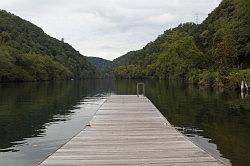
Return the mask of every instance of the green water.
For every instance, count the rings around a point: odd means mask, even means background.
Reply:
[[[52,83],[46,82],[42,83],[0,84],[0,165],[20,165],[22,166],[35,165],[80,131],[82,127],[88,123],[94,113],[105,99],[101,98],[113,94],[136,94],[136,83],[139,81],[119,80],[87,80],[85,81],[74,81],[56,82]],[[167,82],[155,80],[141,81],[146,83],[146,95],[170,122],[174,126],[191,140],[217,158],[228,164],[239,166],[244,166],[250,163],[250,96],[245,96],[242,98],[240,94],[220,92],[204,89],[199,89],[190,85],[177,82]]]

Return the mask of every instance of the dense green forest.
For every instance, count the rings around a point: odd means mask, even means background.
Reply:
[[[73,78],[78,79],[94,77],[96,73],[95,68],[92,64],[87,61],[85,57],[68,44],[51,37],[44,33],[42,29],[23,19],[0,9],[0,82],[9,81],[42,81],[46,80],[69,79]]]
[[[154,41],[149,43],[141,50],[129,52],[125,55],[118,58],[113,61],[114,69],[114,74],[116,78],[156,78],[165,79],[182,78],[199,85],[210,85],[220,87],[236,88],[242,80],[250,81],[250,65],[249,22],[249,3],[245,0],[223,0],[219,6],[200,24],[188,23],[182,24],[175,28],[167,30]]]
[[[7,81],[37,81],[63,79],[69,79],[73,78],[78,79],[94,77],[103,78],[109,77],[113,75],[117,78],[151,78],[170,79],[181,78],[200,85],[210,85],[220,87],[236,88],[242,80],[250,81],[250,73],[249,14],[249,3],[245,0],[223,0],[219,6],[200,24],[190,23],[184,23],[175,28],[167,30],[154,41],[148,44],[140,50],[136,51],[132,51],[114,60],[113,62],[99,58],[83,56],[68,44],[51,37],[44,33],[42,29],[6,11],[0,10],[0,82]]]
[[[97,72],[96,77],[99,78],[109,78],[113,76],[112,73],[112,63],[113,65],[112,61],[97,57],[86,57],[89,62],[96,67]]]

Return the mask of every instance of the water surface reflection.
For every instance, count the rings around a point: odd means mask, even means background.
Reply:
[[[91,118],[93,114],[104,101],[104,97],[113,94],[136,94],[136,80],[87,80],[83,81],[47,82],[40,83],[0,84],[0,165],[34,165],[58,148],[62,144],[66,142],[73,136],[78,133]],[[250,101],[249,97],[242,99],[239,93],[223,93],[210,90],[203,90],[184,83],[153,80],[146,80],[146,95],[157,107],[170,122],[174,126],[181,132],[187,136],[195,143],[227,163],[232,163],[233,165],[242,166],[250,162]]]

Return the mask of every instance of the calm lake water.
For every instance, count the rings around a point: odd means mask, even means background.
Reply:
[[[41,83],[18,83],[0,84],[0,165],[7,166],[17,165],[22,166],[36,165],[75,135],[85,126],[99,107],[110,94],[136,94],[136,80],[87,80],[85,81],[47,82]],[[172,83],[155,80],[146,80],[146,95],[170,122],[174,126],[196,144],[226,163],[236,166],[247,166],[250,162],[250,96],[242,98],[240,94],[236,93],[225,93],[202,89],[186,84],[176,82]]]

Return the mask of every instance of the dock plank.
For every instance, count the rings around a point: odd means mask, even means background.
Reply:
[[[40,166],[53,166],[60,165],[64,166],[81,165],[95,166],[114,165],[164,165],[168,166],[172,165],[179,166],[197,165],[204,166],[223,166],[224,164],[220,161],[216,159],[193,143],[171,126],[167,120],[150,101],[145,97],[138,97],[135,95],[111,95],[104,103],[95,114],[89,125],[82,130],[82,131],[45,160],[41,162]]]

